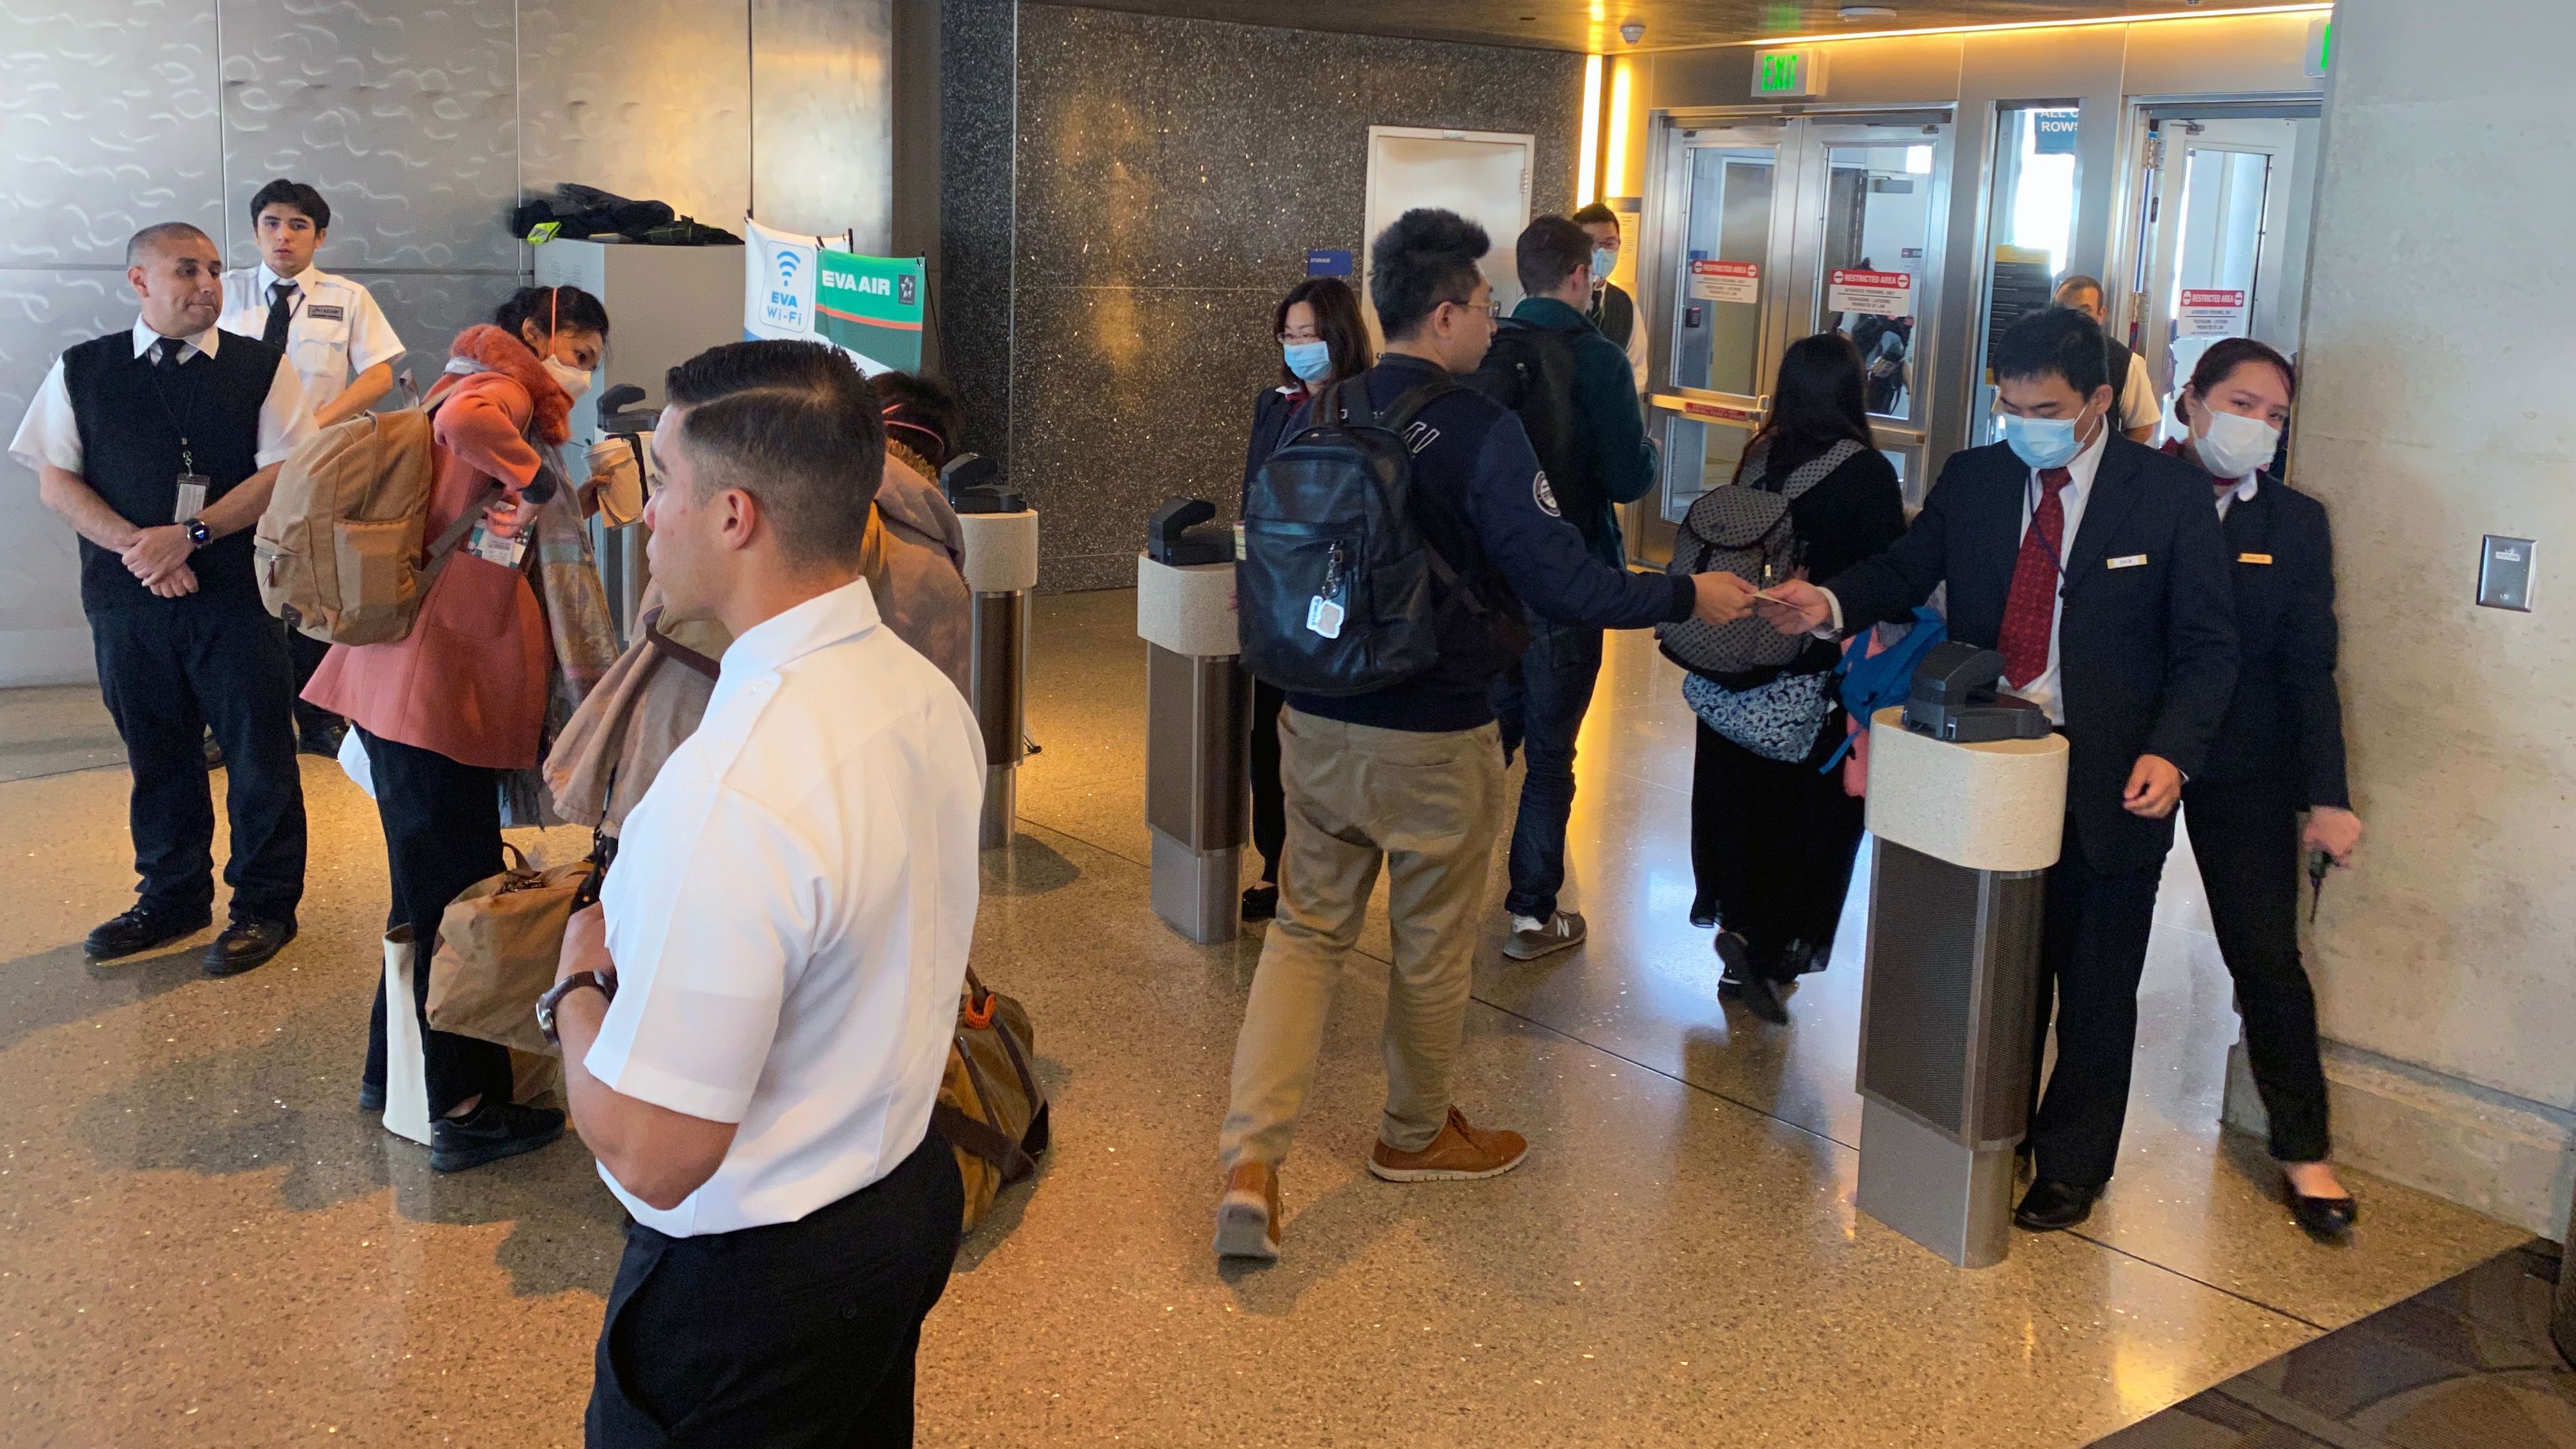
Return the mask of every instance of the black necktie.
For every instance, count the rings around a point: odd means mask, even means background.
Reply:
[[[158,370],[166,372],[174,370],[178,366],[180,352],[185,344],[182,339],[164,337],[156,341],[154,367]]]
[[[285,344],[293,310],[292,301],[297,289],[292,281],[279,281],[270,286],[272,300],[261,339],[268,345],[282,348]]]

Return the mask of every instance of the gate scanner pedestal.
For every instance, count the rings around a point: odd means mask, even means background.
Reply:
[[[971,594],[970,702],[983,734],[987,771],[978,847],[986,851],[1009,846],[1015,829],[1017,771],[1026,753],[1025,680],[1032,593],[1038,578],[1038,514],[1032,509],[1014,513],[959,514],[965,553],[962,571]]]
[[[1233,940],[1239,932],[1240,855],[1248,833],[1249,681],[1240,663],[1233,562],[1174,567],[1139,555],[1138,566],[1138,633],[1147,645],[1146,813],[1152,836],[1151,899],[1155,913],[1187,939],[1202,944]]]
[[[1875,838],[1858,1083],[1864,1101],[1857,1202],[1861,1210],[1962,1268],[1992,1266],[2008,1256],[2016,1145],[2026,1129],[2045,873],[2058,859],[2064,826],[2067,743],[2062,736],[1953,745],[1908,730],[1893,706],[1872,717],[1867,822]]]

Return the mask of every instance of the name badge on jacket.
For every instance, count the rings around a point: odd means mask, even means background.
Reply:
[[[306,316],[315,320],[344,320],[345,314],[343,306],[335,304],[310,304],[303,310]]]
[[[2241,564],[2258,565],[2271,565],[2274,561],[2273,555],[2266,553],[2245,552],[2240,553],[2236,561]]]
[[[2136,554],[2110,558],[2105,563],[2109,569],[2119,569],[2143,566],[2149,562],[2148,555]]]

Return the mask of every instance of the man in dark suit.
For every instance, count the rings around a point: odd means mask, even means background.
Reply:
[[[2065,1229],[2083,1221],[2115,1168],[2135,1045],[2136,1004],[2161,868],[2173,838],[2173,814],[2186,779],[2201,770],[2233,692],[2238,660],[2224,543],[2202,474],[2117,435],[2100,329],[2080,313],[2061,309],[2026,317],[1993,346],[2007,442],[1953,455],[1909,532],[1884,554],[1847,569],[1821,586],[1799,581],[1775,587],[1764,612],[1782,631],[1851,630],[1902,617],[1946,583],[1950,637],[2003,653],[2008,688],[2040,705],[2070,740],[2068,810],[2061,856],[2047,878],[2039,1032],[2047,1032],[2053,987],[2059,1054],[2030,1131],[2035,1179],[2015,1216],[2029,1230]]]

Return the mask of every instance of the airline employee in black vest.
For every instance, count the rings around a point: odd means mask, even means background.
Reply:
[[[2206,474],[2224,530],[2242,658],[2235,695],[2203,771],[2184,790],[2184,813],[2221,953],[2233,980],[2253,1076],[2267,1109],[2271,1155],[2283,1166],[2285,1198],[2299,1224],[2323,1241],[2346,1235],[2358,1212],[2328,1163],[2327,1099],[2318,1046],[2314,995],[2300,959],[2297,923],[2299,858],[2311,850],[2347,866],[2363,832],[2349,798],[2335,669],[2338,646],[2329,525],[2323,506],[2268,471],[2289,417],[2296,382],[2290,361],[2260,341],[2230,337],[2207,348],[2176,402],[2186,434],[2165,446]]]
[[[2058,1056],[2029,1133],[2035,1178],[2015,1217],[2028,1230],[2066,1229],[2084,1221],[2115,1169],[2134,1054],[2137,1002],[2159,880],[2185,781],[2203,771],[2234,691],[2239,657],[2223,540],[2203,473],[2117,435],[2100,329],[2080,312],[2054,308],[2018,322],[1992,349],[2008,441],[1952,455],[1909,532],[1888,550],[1823,582],[1774,585],[1764,614],[1785,631],[1853,630],[1903,616],[1946,583],[1950,637],[2003,653],[2007,688],[2043,707],[2071,745],[2062,856],[2047,878],[2041,992],[2033,1023],[2043,1046],[2054,1000]]]
[[[1648,343],[1631,294],[1609,279],[1622,249],[1622,235],[1617,214],[1605,204],[1596,201],[1576,211],[1571,218],[1592,240],[1593,287],[1586,319],[1622,351],[1627,360],[1640,398],[1648,389]]]
[[[136,327],[66,349],[46,376],[9,450],[39,475],[42,500],[81,536],[81,600],[90,625],[102,693],[126,746],[133,781],[129,817],[141,882],[137,905],[91,931],[85,946],[94,961],[133,955],[198,932],[212,921],[212,798],[201,741],[209,725],[228,763],[230,925],[204,952],[205,972],[229,976],[266,962],[294,936],[306,864],[306,820],[297,765],[288,654],[254,584],[251,531],[268,500],[280,464],[313,429],[299,380],[280,348],[216,329],[222,299],[217,248],[199,228],[167,222],[138,231],[127,247],[127,279],[141,302]]]

